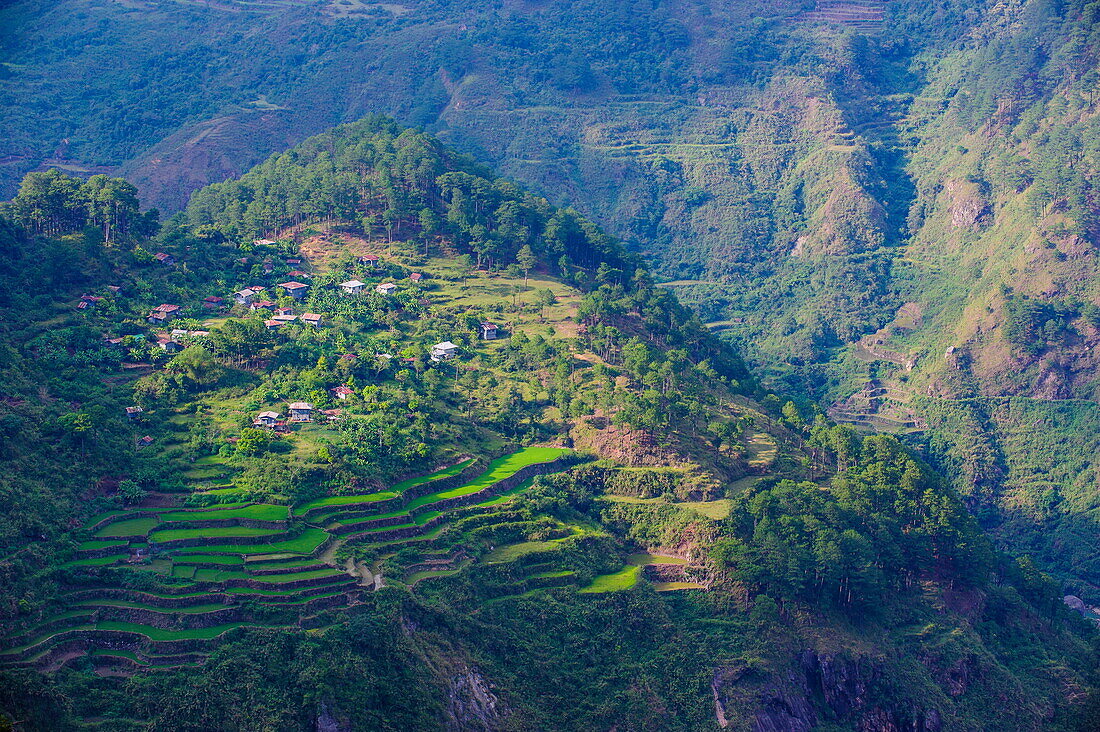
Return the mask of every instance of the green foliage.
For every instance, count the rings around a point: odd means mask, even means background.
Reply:
[[[947,492],[931,470],[914,459],[894,438],[871,436],[852,446],[841,427],[834,432],[817,436],[831,448],[843,444],[855,453],[847,457],[848,467],[836,477],[828,490],[810,482],[759,481],[738,497],[729,520],[733,535],[719,540],[714,549],[716,560],[749,586],[767,589],[787,599],[809,601],[817,599],[844,607],[857,615],[876,611],[882,592],[903,591],[914,586],[919,578],[930,576],[980,586],[986,583],[992,570],[992,549],[960,501]]]

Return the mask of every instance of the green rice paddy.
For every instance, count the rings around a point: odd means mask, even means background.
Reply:
[[[146,536],[157,524],[159,520],[155,517],[142,517],[140,518],[128,519],[113,523],[99,530],[95,535],[97,537],[115,537]]]
[[[157,531],[149,536],[150,541],[159,543],[185,539],[208,538],[272,536],[283,534],[282,530],[276,529],[245,527],[232,527],[197,528],[193,529],[172,529]]]
[[[269,504],[255,504],[244,507],[205,511],[177,511],[161,514],[159,518],[161,522],[177,522],[246,519],[264,521],[286,521],[289,517],[289,508],[285,506]]]
[[[579,591],[581,593],[604,593],[625,590],[634,587],[639,580],[641,567],[628,565],[618,572],[597,576],[591,584]]]
[[[82,542],[77,548],[82,551],[90,551],[113,547],[126,547],[129,542],[110,539],[104,540],[93,540]]]
[[[299,516],[305,515],[312,509],[325,506],[343,506],[355,504],[375,502],[395,497],[412,487],[458,474],[475,461],[471,458],[429,475],[413,478],[397,483],[390,490],[368,494],[330,497],[316,500],[295,508],[294,515]]]
[[[178,564],[211,564],[234,565],[241,565],[244,561],[238,556],[230,556],[206,554],[195,554],[191,555],[178,555],[174,557],[172,561]]]
[[[311,554],[328,539],[328,534],[320,528],[310,527],[296,538],[264,544],[234,545],[205,545],[200,548],[205,552],[214,553],[241,555],[286,553],[299,554]]]
[[[79,559],[67,562],[62,565],[64,567],[97,567],[106,566],[127,560],[129,555],[111,555],[111,556],[92,558]]]
[[[229,608],[250,608],[255,603],[307,609],[313,601],[347,595],[356,580],[340,569],[322,565],[316,553],[333,537],[315,524],[293,537],[278,525],[322,507],[334,518],[398,496],[415,487],[459,474],[476,462],[471,458],[436,472],[400,482],[388,490],[365,495],[328,497],[297,507],[239,501],[202,509],[160,508],[108,512],[97,516],[89,526],[112,522],[93,531],[94,536],[78,546],[85,552],[119,550],[111,556],[75,559],[64,566],[91,569],[129,561],[127,549],[148,548],[151,555],[147,561],[129,565],[132,569],[168,575],[190,592],[117,591],[114,596],[73,598],[72,609],[48,619],[40,627],[60,626],[0,655],[34,663],[48,655],[50,639],[74,630],[133,632],[154,641],[209,640],[237,627],[273,627],[245,620],[202,628],[161,628],[121,621],[94,621],[97,608],[195,617]],[[426,530],[427,525],[444,516],[446,510],[434,503],[479,494],[528,466],[556,460],[569,450],[539,447],[527,448],[492,461],[480,475],[465,484],[412,499],[402,509],[342,523],[378,533],[403,528],[416,535],[388,542],[359,542],[360,546],[382,547],[430,541],[439,535],[443,525]],[[489,556],[496,561],[508,561],[531,552],[556,549],[561,539],[542,542],[529,542],[502,547]],[[465,508],[497,505],[511,500],[533,483],[531,479]],[[413,573],[405,580],[411,584],[424,579],[455,574],[472,561],[467,559],[455,567]],[[143,663],[148,651],[92,651],[99,655],[120,657]],[[553,579],[574,574],[545,564],[531,579]],[[195,525],[219,522],[234,524],[244,521],[265,522],[269,526]],[[220,587],[200,589],[189,582],[222,583]],[[386,519],[402,521],[396,526],[370,526]],[[227,543],[235,539],[265,542],[240,544]],[[172,547],[177,542],[193,542],[196,546]],[[246,568],[276,572],[260,575]],[[245,587],[225,587],[230,581]]]

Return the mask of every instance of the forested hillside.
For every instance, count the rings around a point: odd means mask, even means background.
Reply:
[[[231,180],[199,191],[185,212],[159,225],[124,181],[32,173],[3,210],[3,424],[3,642],[0,647],[0,712],[24,729],[712,729],[1088,729],[1095,723],[1095,627],[1062,604],[1058,585],[1033,565],[995,550],[950,484],[893,436],[860,436],[755,385],[739,360],[615,241],[587,220],[496,177],[427,136],[377,117],[323,133]]]

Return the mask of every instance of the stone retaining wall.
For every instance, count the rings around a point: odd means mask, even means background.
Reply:
[[[128,554],[131,541],[119,540],[119,544],[111,547],[103,547],[95,549],[78,549],[79,558],[84,559],[89,559],[100,558],[120,554]]]
[[[284,568],[248,567],[244,570],[253,576],[260,576],[284,574],[318,570],[331,566],[319,561],[312,564],[290,568],[282,567]]]

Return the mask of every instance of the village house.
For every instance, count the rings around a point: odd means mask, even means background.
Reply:
[[[253,425],[257,427],[271,428],[271,429],[275,428],[279,421],[281,414],[274,411],[264,411],[259,413],[253,421]]]
[[[248,287],[234,293],[233,297],[235,302],[240,305],[250,305],[253,301],[257,292],[254,288]]]
[[[275,315],[293,315],[293,309],[288,307],[281,307],[274,310]]]
[[[124,339],[121,337],[116,338],[106,338],[105,341],[108,346],[113,347],[123,347],[123,343]]]
[[[331,390],[336,398],[343,401],[355,394],[354,390],[346,386],[340,386]]]
[[[277,244],[277,242],[273,240],[267,239],[258,239],[253,241],[253,244],[259,246],[271,246]]]
[[[396,284],[389,282],[381,283],[376,286],[375,291],[380,294],[385,295],[389,295],[393,293],[397,288]]]
[[[284,324],[294,322],[298,320],[297,316],[290,314],[281,314],[273,316],[272,320],[279,322]]]
[[[181,329],[173,329],[170,334],[173,339],[178,338],[195,338],[204,337],[209,335],[209,331],[198,330],[192,331]]]
[[[496,325],[490,322],[486,321],[480,324],[481,338],[485,340],[495,340],[498,336],[498,329]]]
[[[305,295],[308,288],[307,284],[294,281],[288,281],[275,286],[282,288],[286,291],[287,295],[295,299],[302,299]]]
[[[139,417],[143,413],[143,409],[139,406],[132,406],[124,408],[128,421],[133,421]]]
[[[287,276],[293,279],[304,278],[312,277],[309,273],[301,270],[293,270],[289,272],[288,271]]]
[[[287,265],[296,266],[301,264],[302,260],[299,258],[286,258],[285,261]]]
[[[276,330],[285,324],[278,320],[273,319],[269,319],[264,321],[264,326],[269,330]]]
[[[274,268],[273,262],[269,259],[265,259],[262,264],[264,273],[269,274],[273,272]]]
[[[269,310],[273,310],[276,305],[274,302],[268,301],[259,301],[253,302],[250,306],[250,310],[254,311],[262,309]]]
[[[182,351],[184,347],[183,344],[167,336],[161,336],[157,338],[157,344],[161,349],[170,354],[174,354]]]
[[[375,255],[365,255],[358,258],[358,263],[361,265],[365,265],[372,269],[376,266],[379,260],[379,257]]]
[[[411,273],[408,278],[411,282],[415,284],[419,284],[423,278],[423,275],[420,273]]]
[[[322,410],[322,414],[326,417],[328,422],[335,422],[343,420],[345,416],[345,410],[337,408],[335,409]]]
[[[356,295],[361,293],[364,288],[366,283],[354,279],[340,284],[339,286],[348,294]]]
[[[302,322],[313,326],[317,326],[321,325],[323,319],[320,314],[312,313],[304,313],[301,317]]]
[[[290,422],[311,422],[314,408],[313,405],[307,402],[295,402],[289,404],[290,418]]]
[[[202,303],[202,307],[209,309],[217,309],[222,307],[225,301],[224,298],[216,296],[205,297]]]
[[[77,305],[77,309],[82,310],[90,309],[103,300],[103,297],[93,296],[85,294],[81,296],[79,303]]]
[[[136,442],[137,447],[140,448],[147,447],[153,444],[154,440],[151,436],[146,435],[138,439]]]
[[[454,358],[458,349],[457,345],[449,341],[446,341],[436,344],[431,347],[430,354],[431,360],[437,362]]]
[[[147,319],[150,323],[164,323],[169,321],[176,317],[181,309],[181,306],[170,304],[161,304],[151,311]]]
[[[169,254],[163,252],[159,252],[154,255],[154,259],[159,263],[165,265],[174,265],[175,261],[173,257]]]
[[[114,294],[119,294],[122,287],[111,285],[105,287],[109,291]]]

